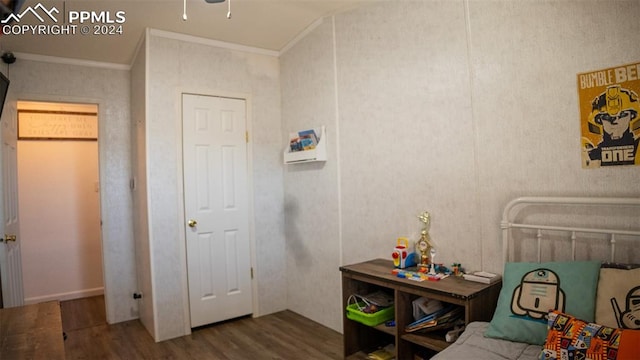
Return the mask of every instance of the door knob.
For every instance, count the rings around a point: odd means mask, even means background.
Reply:
[[[4,239],[6,243],[11,242],[15,242],[17,240],[16,235],[12,235],[6,234],[5,235]]]
[[[197,225],[197,221],[192,219],[188,221],[188,226],[193,228],[194,227]]]

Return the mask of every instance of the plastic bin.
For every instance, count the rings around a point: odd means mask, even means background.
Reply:
[[[359,310],[359,306],[362,307],[365,305],[363,303],[355,304],[355,303],[347,306],[346,310],[347,312],[346,314],[347,318],[361,323],[370,326],[376,326],[390,320],[394,319],[394,306],[383,308],[378,311],[374,313],[365,313]]]

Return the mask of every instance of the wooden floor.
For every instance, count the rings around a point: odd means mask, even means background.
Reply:
[[[191,335],[156,343],[147,331],[138,320],[129,321],[112,325],[106,325],[103,296],[61,302],[63,327],[66,334],[65,349],[67,359],[235,359],[239,360],[258,359],[319,359],[342,359],[342,335],[290,311],[285,311],[256,318],[247,317],[194,329]]]

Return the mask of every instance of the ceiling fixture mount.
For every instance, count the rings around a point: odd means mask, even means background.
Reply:
[[[183,0],[183,13],[182,17],[183,21],[187,21],[186,4],[186,0]],[[231,19],[231,0],[228,1],[228,6],[227,19]],[[212,4],[225,2],[227,0],[205,0],[206,3],[210,3]]]
[[[231,0],[229,0],[228,3],[228,8],[227,19],[231,19]],[[224,0],[205,0],[205,2],[210,3],[222,3],[226,1]]]

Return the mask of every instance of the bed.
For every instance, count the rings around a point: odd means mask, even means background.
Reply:
[[[494,315],[490,322],[471,322],[453,344],[432,358],[437,360],[486,359],[532,360],[539,359],[640,359],[640,267],[633,264],[640,264],[640,198],[522,197],[511,201],[505,206],[500,226],[502,230],[502,255],[505,262],[502,287]]]

